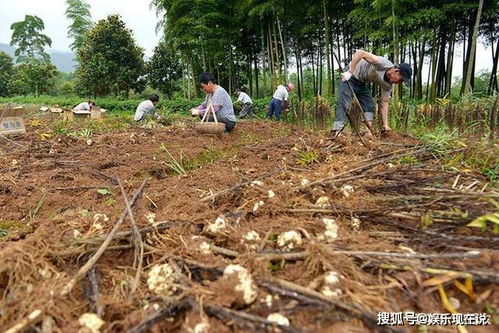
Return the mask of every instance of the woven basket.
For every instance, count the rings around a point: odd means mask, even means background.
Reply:
[[[224,132],[225,128],[225,124],[221,123],[205,122],[201,122],[203,123],[196,123],[194,126],[195,131],[201,134],[221,134]]]
[[[225,129],[225,124],[218,122],[215,111],[214,110],[211,101],[208,105],[206,112],[202,119],[200,123],[196,123],[194,128],[196,132],[200,133],[201,134],[214,134],[219,135],[223,133]],[[209,122],[207,121],[207,117],[210,113],[212,114],[215,122]]]

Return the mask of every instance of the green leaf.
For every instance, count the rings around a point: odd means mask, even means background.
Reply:
[[[474,227],[485,228],[486,226],[486,219],[483,219],[483,217],[479,217],[468,224],[466,225],[470,227]]]
[[[89,211],[86,209],[81,209],[79,212],[79,214],[83,217],[85,217],[89,216]]]
[[[498,232],[499,234],[499,212],[488,214],[479,217],[474,220],[467,225],[467,226],[474,227],[479,227],[485,230],[487,226],[487,222],[490,222],[494,224],[494,227],[493,232],[497,234]]]
[[[102,195],[107,195],[111,193],[111,191],[107,188],[101,188],[97,190],[98,193]]]

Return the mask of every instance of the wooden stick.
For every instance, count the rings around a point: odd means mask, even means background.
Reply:
[[[218,318],[221,320],[227,320],[233,322],[240,327],[248,329],[252,331],[268,330],[274,328],[278,328],[280,332],[297,333],[305,332],[301,329],[298,329],[291,326],[285,326],[269,321],[265,318],[248,313],[234,310],[212,304],[207,304],[203,306],[204,311],[209,315]]]
[[[183,222],[181,221],[159,221],[150,226],[139,229],[139,232],[142,234],[150,233],[151,232],[164,230],[172,227]],[[105,240],[108,236],[108,234],[103,234],[92,238],[80,239],[75,240],[75,242],[80,244],[85,243],[93,244],[100,243]],[[124,239],[130,237],[133,233],[133,231],[126,231],[122,232],[117,232],[113,238],[115,240]]]
[[[28,316],[24,318],[17,324],[5,331],[5,333],[16,333],[24,331],[29,326],[37,322],[42,319],[42,315],[44,311],[37,309],[33,311],[28,315]]]
[[[133,333],[139,333],[147,331],[150,327],[168,317],[174,317],[190,309],[191,309],[191,304],[187,299],[183,299],[178,302],[165,304],[162,308],[158,310],[139,324],[128,331],[128,332]]]
[[[63,257],[80,256],[89,253],[94,252],[98,250],[98,248],[92,248],[84,250],[78,249],[69,250],[55,253],[54,255],[59,257]],[[108,246],[105,250],[106,251],[115,251],[126,250],[132,248],[132,245],[128,244],[129,245],[126,245]]]
[[[433,259],[456,258],[476,258],[481,256],[481,251],[472,251],[453,253],[430,254],[416,253],[385,252],[377,251],[366,251],[344,250],[334,250],[329,247],[324,247],[326,253],[332,255],[343,254],[349,256],[368,256],[394,258],[415,259]],[[258,252],[254,254],[261,259],[272,261],[277,260],[303,260],[311,255],[306,251],[301,251],[299,252],[282,252],[274,253]],[[239,252],[216,246],[210,244],[210,248],[216,253],[235,258],[239,256]]]
[[[140,285],[140,275],[142,271],[144,251],[144,246],[141,235],[138,228],[127,196],[120,179],[116,177],[119,186],[128,211],[128,215],[135,237],[134,241],[135,245],[135,258],[139,257],[138,258],[138,263],[133,283],[131,289],[132,295]]]
[[[224,248],[213,245],[210,245],[210,248],[213,252],[224,255],[228,257],[237,257],[240,255],[239,252]]]
[[[325,296],[318,292],[291,282],[280,279],[268,279],[257,284],[271,291],[279,292],[280,288],[294,292],[298,296],[300,295],[308,297],[329,305],[336,307],[351,314],[352,314],[362,320],[367,326],[387,332],[404,332],[395,328],[389,327],[379,327],[377,324],[377,318],[375,314],[371,313],[359,306],[354,304],[349,304],[325,297]],[[292,296],[289,293],[285,296]],[[297,299],[299,297],[293,297]]]
[[[65,296],[69,294],[79,280],[95,265],[111,242],[114,236],[118,229],[125,219],[128,214],[128,208],[125,208],[122,213],[111,232],[108,235],[106,239],[102,244],[97,251],[77,273],[64,287],[61,292],[61,296]],[[145,179],[133,197],[131,205],[133,206],[137,203],[140,198],[147,183],[147,179]]]

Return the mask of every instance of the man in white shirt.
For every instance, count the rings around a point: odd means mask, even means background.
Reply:
[[[281,111],[282,107],[287,108],[289,104],[289,95],[288,93],[294,89],[294,85],[292,83],[288,83],[286,86],[282,85],[279,85],[274,93],[269,105],[269,111],[267,115],[267,119],[272,119],[275,113],[276,120],[280,120]]]
[[[93,101],[89,100],[88,102],[83,102],[77,105],[73,110],[76,111],[90,111],[91,109],[95,104]]]
[[[248,94],[247,94],[239,89],[236,89],[235,94],[238,98],[236,102],[240,102],[244,105],[239,113],[238,117],[241,118],[247,117],[250,118],[254,117],[253,110],[253,104],[251,99]]]
[[[143,121],[147,116],[148,115],[154,113],[154,116],[158,119],[160,118],[159,114],[155,111],[155,107],[159,100],[159,96],[156,94],[152,94],[149,99],[144,101],[139,104],[136,110],[134,118],[135,121]]]

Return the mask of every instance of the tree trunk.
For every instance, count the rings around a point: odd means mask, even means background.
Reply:
[[[229,86],[229,93],[230,95],[233,91],[233,61],[232,40],[232,26],[233,10],[232,6],[230,6],[229,11],[229,21],[227,33],[228,39],[228,44],[227,46],[229,50],[229,76],[228,80]]]
[[[495,56],[493,52],[493,64],[492,71],[489,82],[488,87],[488,94],[492,94],[494,91],[497,92],[499,91],[498,86],[497,78],[497,74],[499,55],[499,43],[496,44],[495,52]],[[494,50],[493,46],[493,42],[492,45],[492,51]]]
[[[444,30],[441,34],[439,49],[438,58],[437,68],[436,83],[436,96],[442,97],[441,96],[443,95],[444,85],[444,80],[446,76],[445,67],[445,55],[447,36],[447,34]]]
[[[431,84],[430,97],[430,101],[434,101],[436,96],[436,75],[437,55],[437,51],[438,51],[435,38],[434,38],[432,42],[432,46],[431,65],[430,64],[431,72]]]
[[[207,65],[206,67],[206,62],[205,49],[203,44],[202,46],[202,57],[203,67],[203,71],[206,71]]]
[[[326,78],[326,95],[329,96],[331,95],[331,68],[330,63],[331,65],[330,44],[330,38],[329,21],[328,14],[326,8],[326,0],[323,0],[323,16],[324,22],[325,36],[325,40],[326,60],[327,64],[326,69],[327,69]]]
[[[450,36],[452,36],[451,40],[449,42],[449,47],[447,59],[447,68],[444,95],[448,95],[448,98],[451,98],[452,79],[453,63],[454,57],[455,37],[455,33],[451,32]]]
[[[301,91],[300,100],[304,97],[305,93],[304,84],[303,67],[302,57],[301,50],[299,50],[299,69],[301,81]]]
[[[283,60],[284,64],[283,63],[285,79],[285,83],[287,83],[289,79],[288,75],[287,64],[287,56],[286,52],[285,47],[283,36],[280,24],[279,18],[277,16],[277,23],[280,40],[282,49],[283,56]]]
[[[330,53],[331,69],[330,73],[331,81],[331,92],[333,96],[335,93],[335,73],[334,56],[333,57],[334,51],[333,39],[331,36],[330,45]]]
[[[400,57],[399,59],[400,53],[400,47],[399,43],[398,38],[397,28],[395,24],[396,20],[395,11],[395,0],[392,0],[391,7],[392,5],[392,26],[393,40],[393,44],[394,60],[396,64],[400,63]]]
[[[196,85],[194,72],[193,65],[194,64],[190,63],[190,78],[192,78],[192,87],[194,87],[193,91],[193,95],[195,99],[197,96],[197,89],[195,89]],[[191,86],[191,80],[189,80],[189,86]]]
[[[314,58],[314,53],[312,53],[311,56],[312,73],[313,91],[313,95],[316,95],[316,78],[315,73]]]
[[[418,71],[416,80],[417,90],[417,98],[422,100],[423,96],[422,75],[424,60],[425,54],[426,40],[423,40],[421,44],[420,43],[419,56],[419,60]]]
[[[274,44],[274,61],[275,59],[274,70],[278,69],[277,70],[276,72],[277,76],[273,74],[274,82],[276,87],[280,84],[281,80],[282,69],[281,68],[281,62],[279,52],[278,42],[277,38],[277,34],[274,23],[273,25],[272,23],[273,34],[270,35],[272,40]]]
[[[317,85],[318,89],[317,93],[318,95],[322,95],[322,84],[323,66],[322,47],[321,43],[320,45],[319,43],[318,54],[319,52],[318,57],[318,83]]]
[[[478,35],[478,30],[481,16],[483,7],[483,0],[479,0],[479,4],[476,17],[475,23],[473,29],[473,33],[471,41],[471,49],[470,58],[468,61],[467,73],[466,77],[464,81],[464,89],[462,95],[466,95],[470,92],[471,88],[471,77],[473,70],[472,71],[475,61],[476,46]]]
[[[247,62],[247,73],[248,85],[249,91],[248,91],[251,96],[254,96],[253,91],[253,85],[252,66],[252,58],[250,57],[248,57]],[[239,88],[239,86],[238,86],[235,88]]]
[[[271,94],[274,89],[274,84],[273,80],[274,74],[274,70],[273,66],[274,66],[272,46],[271,35],[270,23],[268,24],[269,30],[268,28],[267,43],[268,57],[270,80],[270,86]]]
[[[255,79],[255,89],[256,95],[255,93],[257,100],[259,97],[259,77],[258,60],[258,54],[255,54],[254,59],[254,67],[255,73],[254,71],[255,76],[254,81]]]
[[[426,91],[426,100],[428,100],[430,96],[429,93],[430,83],[432,70],[433,62],[432,63],[433,55],[434,51],[432,51],[432,55],[430,59],[430,63],[429,65],[427,78]]]
[[[300,74],[300,51],[297,46],[296,48],[295,55],[296,59],[297,77],[297,84],[298,98],[300,102],[302,99],[302,91],[301,86],[302,78]]]
[[[417,74],[419,70],[417,58],[417,51],[416,53],[417,45],[417,41],[415,41],[410,43],[410,47],[411,51],[412,61],[414,69],[414,73],[413,77],[414,77],[411,87],[410,98],[412,98],[417,95],[416,94],[416,82]]]
[[[265,35],[263,27],[263,25],[261,25],[261,53],[262,67],[262,71],[263,91],[263,95],[267,94],[266,93],[266,80],[265,61],[265,57],[266,59],[265,52]]]

